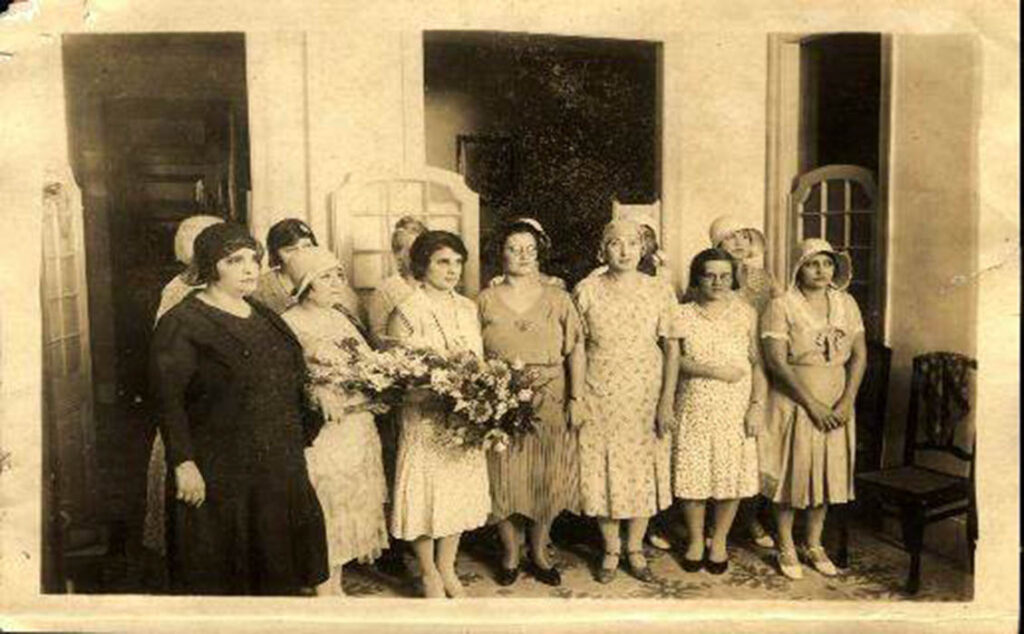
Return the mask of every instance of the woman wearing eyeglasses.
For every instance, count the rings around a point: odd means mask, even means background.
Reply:
[[[497,579],[499,585],[511,585],[518,578],[520,535],[528,529],[531,558],[527,571],[546,585],[559,586],[562,578],[548,556],[547,547],[551,523],[563,510],[578,511],[579,469],[576,431],[570,425],[580,422],[576,396],[582,393],[585,358],[580,320],[569,293],[543,280],[540,268],[550,248],[550,240],[537,220],[520,217],[504,228],[496,242],[503,268],[501,282],[481,292],[478,301],[485,351],[509,361],[523,362],[546,380],[538,401],[540,421],[537,432],[500,453],[492,452],[488,457],[493,517],[499,520],[498,531],[505,551]]]

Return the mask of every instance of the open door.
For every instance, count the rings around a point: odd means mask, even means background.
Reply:
[[[43,189],[43,259],[41,293],[43,319],[44,427],[44,444],[47,448],[44,464],[44,486],[49,492],[44,520],[59,521],[58,533],[82,520],[94,507],[95,441],[92,422],[92,394],[88,328],[88,314],[80,194],[69,174],[65,180],[48,182]],[[49,544],[53,550],[46,559],[58,567],[61,555],[57,545]],[[57,534],[62,540],[65,546],[74,546],[65,534]],[[48,586],[47,591],[59,590]]]

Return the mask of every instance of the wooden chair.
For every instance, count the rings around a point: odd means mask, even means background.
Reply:
[[[865,374],[856,398],[855,405],[857,431],[856,435],[855,468],[857,472],[871,472],[881,469],[883,444],[885,429],[884,423],[887,417],[888,393],[892,352],[890,348],[879,342],[869,341],[867,345],[867,360]],[[851,505],[843,505],[838,508],[839,520],[839,548],[835,563],[843,569],[848,566],[848,540]]]
[[[882,514],[899,516],[901,525],[903,542],[911,557],[906,589],[909,594],[915,594],[920,588],[920,570],[924,531],[927,525],[955,516],[966,514],[968,543],[972,569],[977,535],[977,516],[974,480],[975,462],[973,433],[966,441],[961,437],[972,416],[969,411],[955,422],[951,433],[935,433],[922,428],[922,423],[931,425],[935,420],[926,420],[927,413],[921,410],[920,405],[925,389],[925,369],[929,364],[942,363],[951,358],[961,361],[973,372],[978,367],[975,360],[949,353],[929,353],[914,358],[905,439],[903,465],[856,475],[856,485],[859,497],[876,504]],[[923,452],[931,452],[966,468],[966,475],[955,475],[923,463]],[[964,444],[971,448],[965,451]]]

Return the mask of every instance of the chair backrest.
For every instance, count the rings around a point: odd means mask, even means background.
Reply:
[[[475,297],[480,287],[479,272],[479,196],[467,187],[462,176],[454,172],[426,166],[406,166],[394,169],[361,171],[348,174],[339,188],[331,193],[329,207],[330,244],[341,261],[349,269],[352,286],[361,294],[368,294],[395,270],[390,243],[391,233],[397,221],[404,216],[412,216],[422,221],[428,228],[451,231],[461,237],[469,253],[465,266],[462,291],[470,297]]]
[[[867,360],[865,374],[856,398],[855,407],[857,419],[857,460],[856,465],[858,471],[873,471],[881,468],[883,444],[885,432],[892,351],[882,343],[869,341],[867,345]]]
[[[953,457],[962,462],[974,463],[973,396],[973,382],[977,364],[975,360],[958,353],[946,352],[932,352],[914,357],[912,374],[904,450],[904,463],[910,466],[920,462],[919,452],[932,452]]]

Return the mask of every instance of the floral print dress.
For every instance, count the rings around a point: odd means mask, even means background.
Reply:
[[[315,489],[325,517],[329,565],[338,566],[354,559],[366,562],[378,557],[389,545],[384,507],[387,497],[381,454],[381,446],[373,416],[369,411],[348,414],[341,421],[327,421],[311,446],[305,451],[309,478]],[[298,307],[286,310],[282,317],[297,336],[307,357],[314,355],[321,346],[331,346],[346,339],[354,339],[364,351],[370,350],[365,341],[350,320],[336,310],[327,309],[313,313]],[[322,398],[332,398],[342,406],[354,406],[365,402],[365,397],[336,388],[324,393]]]
[[[587,370],[584,404],[589,417],[579,432],[579,448],[582,511],[588,515],[616,519],[649,517],[668,507],[672,501],[670,464],[672,435],[668,431],[659,439],[656,433],[655,418],[662,382],[663,353],[658,343],[661,338],[679,338],[677,303],[670,286],[655,277],[640,275],[624,283],[603,274],[583,279],[575,289],[575,298],[586,332]]]
[[[744,419],[750,400],[752,378],[751,373],[751,333],[757,329],[757,318],[753,308],[734,295],[726,310],[714,315],[695,301],[680,308],[684,355],[699,363],[736,366],[746,370],[746,376],[734,383],[700,377],[681,377],[677,390],[676,411],[678,430],[674,440],[674,489],[676,497],[684,499],[736,499],[754,495],[758,488],[758,464],[756,439],[746,436]]]

